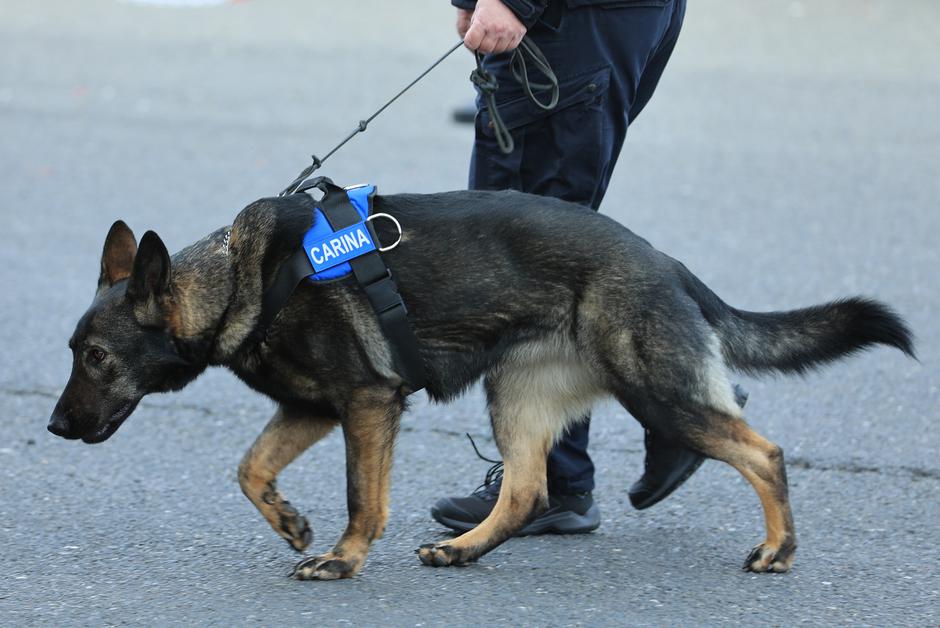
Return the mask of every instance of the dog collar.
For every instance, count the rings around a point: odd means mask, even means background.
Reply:
[[[222,244],[221,249],[223,255],[228,256],[229,254],[229,246],[231,235],[231,228],[227,229],[224,235]]]

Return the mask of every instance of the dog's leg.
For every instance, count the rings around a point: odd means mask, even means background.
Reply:
[[[765,439],[751,429],[744,420],[719,414],[708,416],[702,429],[684,430],[683,439],[691,446],[707,456],[727,462],[739,471],[751,484],[759,496],[765,514],[766,539],[750,552],[743,566],[745,570],[757,572],[785,572],[792,566],[797,545],[794,525],[789,503],[787,479],[782,449]]]
[[[315,418],[291,412],[282,407],[278,410],[244,457],[239,467],[238,476],[240,485],[244,493],[258,509],[276,532],[286,540],[298,552],[305,550],[312,541],[312,532],[307,520],[288,502],[276,488],[276,477],[278,473],[311,445],[328,434],[336,424],[335,419]]]
[[[345,532],[330,552],[300,561],[296,566],[293,574],[295,578],[324,580],[351,577],[358,573],[364,563],[371,543],[383,534],[388,515],[389,480],[395,440],[403,407],[402,399],[396,391],[368,390],[354,394],[342,424],[346,443],[347,467],[347,495],[349,519]]]
[[[530,518],[544,511],[548,504],[546,470],[546,459],[554,438],[564,428],[565,416],[570,416],[566,402],[570,400],[549,388],[552,382],[563,385],[564,380],[534,377],[520,377],[488,378],[487,384],[494,435],[504,463],[504,473],[499,496],[493,510],[485,520],[472,530],[452,540],[422,545],[418,551],[419,558],[424,565],[441,566],[460,564],[474,561],[512,536],[525,525]]]

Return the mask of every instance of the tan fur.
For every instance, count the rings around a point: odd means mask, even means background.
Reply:
[[[513,535],[524,526],[529,517],[544,510],[547,505],[546,461],[549,450],[568,424],[586,415],[593,403],[604,392],[598,387],[597,379],[581,361],[569,343],[560,339],[551,343],[532,343],[513,349],[504,363],[487,375],[487,383],[494,433],[504,464],[504,474],[500,493],[493,511],[479,526],[453,540],[420,548],[419,557],[426,564],[439,566],[472,561]]]
[[[788,498],[788,490],[782,450],[753,431],[742,419],[723,416],[709,418],[707,431],[699,435],[696,441],[703,453],[732,465],[746,478],[756,491],[763,507],[765,517],[766,539],[752,550],[745,563],[745,569],[752,571],[787,571],[793,562],[796,545],[796,535]]]
[[[508,429],[523,429],[530,433],[549,433],[554,443],[570,422],[586,416],[595,402],[608,394],[601,386],[600,378],[585,365],[568,338],[556,337],[550,340],[524,344],[510,350],[505,360],[486,377],[496,403],[518,405],[527,418],[510,420]],[[528,426],[529,422],[539,423],[539,426]]]
[[[238,476],[240,485],[244,493],[279,535],[286,539],[291,546],[298,551],[305,550],[313,535],[304,533],[309,529],[306,521],[276,489],[276,478],[280,471],[311,445],[326,436],[337,424],[333,420],[303,416],[288,412],[281,408],[275,414],[244,457],[239,467]]]
[[[512,453],[504,453],[504,476],[499,496],[492,512],[480,525],[450,541],[420,548],[419,557],[425,564],[441,566],[472,561],[513,535],[524,526],[530,516],[543,511],[547,506],[546,459],[551,446],[551,440],[546,433],[539,443],[531,443],[532,449],[514,447]]]
[[[360,331],[358,338],[367,356],[372,367],[391,382],[401,382],[401,377],[396,373],[391,352],[388,341],[379,326],[373,310],[360,299],[352,298],[349,294],[338,300],[338,314],[348,319],[356,329]]]
[[[181,276],[174,276],[173,291],[182,297],[164,305],[164,311],[168,312],[167,324],[173,334],[177,337],[186,338],[194,336],[207,327],[209,323],[211,314],[204,305],[190,296],[198,287],[196,280],[193,276],[185,274]]]
[[[719,337],[713,332],[709,332],[709,357],[702,361],[699,377],[704,384],[704,392],[694,389],[692,398],[707,407],[713,408],[727,415],[738,418],[742,418],[742,411],[735,401],[732,387],[728,374],[728,370],[721,353],[721,345]]]
[[[383,534],[388,514],[388,496],[394,442],[402,408],[397,391],[386,389],[360,389],[354,393],[348,405],[342,424],[346,444],[349,520],[343,535],[330,552],[301,561],[295,568],[294,577],[301,579],[332,579],[352,577],[362,568],[372,542]]]
[[[192,301],[185,299],[180,300],[172,299],[164,302],[165,319],[168,328],[175,337],[190,337],[194,335],[203,327],[197,327],[197,322],[203,322],[201,316],[191,317],[184,316],[184,307]],[[176,278],[173,288],[175,292],[184,294],[188,291],[188,287],[185,281]]]

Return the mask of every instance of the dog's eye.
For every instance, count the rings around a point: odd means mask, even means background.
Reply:
[[[89,350],[88,353],[89,358],[92,362],[99,363],[106,357],[106,353],[100,348],[94,347]]]

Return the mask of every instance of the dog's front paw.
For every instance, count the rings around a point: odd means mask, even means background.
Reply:
[[[349,557],[344,557],[330,552],[323,555],[303,559],[296,565],[291,575],[292,578],[300,580],[333,580],[343,578],[349,578],[357,574],[363,564],[363,560]]]
[[[436,567],[466,564],[467,562],[471,562],[460,549],[446,543],[442,544],[429,543],[420,546],[416,552],[420,560],[424,565]]]
[[[782,573],[789,570],[794,560],[796,547],[795,543],[784,543],[780,547],[776,547],[765,541],[753,548],[745,560],[743,567],[745,571],[764,573],[768,572],[777,573]]]
[[[300,514],[288,501],[284,500],[278,504],[278,532],[296,552],[302,552],[310,545],[313,539],[313,532],[306,517]]]

